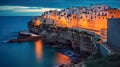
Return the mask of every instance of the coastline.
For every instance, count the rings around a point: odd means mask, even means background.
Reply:
[[[80,35],[77,34],[79,33],[75,33],[75,32],[73,29],[71,33],[71,30],[67,31],[69,30],[64,31],[64,32],[60,30],[58,30],[51,32],[45,32],[45,30],[41,32],[41,35],[39,34],[40,35],[30,32],[25,33],[27,32],[21,32],[17,33],[19,34],[17,39],[12,39],[7,42],[9,43],[20,42],[31,41],[35,41],[39,39],[43,41],[43,43],[47,43],[51,44],[49,43],[53,44],[49,46],[51,46],[51,48],[56,48],[58,49],[58,53],[59,52],[69,57],[70,57],[71,61],[72,59],[71,63],[76,64],[77,64],[84,61],[88,59],[88,57],[95,54],[97,50],[95,49],[94,45],[91,44],[91,47],[82,46],[80,47],[80,41],[78,40],[82,40],[80,38],[81,38],[84,40],[84,37],[92,37],[92,36],[88,34],[89,33],[83,31],[80,33],[79,34],[83,35],[82,36],[82,37]],[[96,51],[94,52],[91,51],[91,52],[88,50],[86,51],[87,48],[92,48],[93,51]],[[70,38],[64,37],[66,36],[70,37],[68,35],[69,32],[69,35],[72,34],[72,38]],[[80,48],[84,48],[85,49],[80,50]],[[80,36],[80,37],[79,39],[79,37],[77,36]],[[60,28],[63,29],[65,28]],[[63,35],[64,33],[64,36],[62,36]],[[62,37],[62,39],[60,38]],[[43,33],[44,32],[46,33]],[[62,34],[59,34],[60,33]],[[47,35],[48,34],[50,35]]]

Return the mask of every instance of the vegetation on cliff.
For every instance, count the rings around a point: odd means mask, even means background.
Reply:
[[[87,60],[86,67],[120,67],[120,55],[114,54],[116,55],[104,56],[106,57],[101,57],[97,58],[99,57],[91,59],[88,61]]]

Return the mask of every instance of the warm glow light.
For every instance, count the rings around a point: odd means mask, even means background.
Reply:
[[[85,28],[88,28],[88,24],[87,20],[83,19],[81,23],[81,26]]]
[[[40,61],[42,58],[42,51],[43,53],[42,48],[42,41],[41,40],[37,40],[36,42],[35,40],[35,51],[37,60]]]
[[[79,15],[72,13],[74,14],[70,14],[72,15],[68,17],[66,16],[67,12],[65,15],[61,16],[57,14],[55,13],[57,12],[52,11],[51,16],[50,14],[48,15],[46,14],[44,18],[50,18],[56,21],[56,23],[57,21],[56,26],[62,27],[75,28],[81,28],[86,29],[90,31],[94,32],[97,34],[101,35],[105,40],[106,38],[106,36],[107,32],[106,34],[107,30],[107,22],[108,18],[120,18],[120,10],[110,9],[105,13],[108,15],[98,15],[100,16],[91,14],[94,13],[93,11],[92,13],[87,15],[83,13],[82,16],[83,14],[82,18],[79,18]],[[95,31],[100,31],[98,32]],[[88,17],[85,17],[86,16]]]
[[[71,59],[68,57],[60,53],[56,53],[56,58],[55,59],[57,64],[66,64],[71,62]]]
[[[65,19],[66,18],[61,18],[60,22],[61,24],[61,26],[67,27],[68,24],[67,23]]]
[[[40,19],[37,19],[34,25],[37,26],[39,26],[41,23]]]

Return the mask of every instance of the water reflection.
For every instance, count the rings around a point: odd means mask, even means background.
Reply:
[[[42,41],[41,40],[37,40],[36,42],[35,40],[35,51],[36,57],[38,62],[40,62],[41,58],[42,60],[42,53],[43,55],[42,51],[43,53]]]
[[[66,64],[71,62],[71,59],[67,56],[60,53],[56,53],[56,59],[55,57],[56,64]]]
[[[44,58],[43,58],[43,52],[46,52],[47,49],[49,48],[46,49],[46,50],[43,51],[43,45],[41,40],[37,40],[37,41],[35,41],[35,54],[36,54],[36,58],[38,62],[42,63],[43,62],[49,63],[50,62],[45,60],[45,58],[47,58],[50,59],[51,61],[55,61],[55,64],[67,64],[67,63],[70,63],[71,61],[69,57],[67,57],[66,55],[64,55],[58,52],[56,52],[53,56],[56,56],[54,57],[55,59],[53,59],[51,60],[50,58],[52,58],[52,56],[51,55],[49,55],[49,53],[47,53],[47,54],[45,53],[44,54],[46,54],[46,55],[48,54],[48,56],[44,56]],[[50,51],[50,54],[52,51]],[[51,57],[50,57],[51,56]],[[42,60],[43,59],[43,60]]]

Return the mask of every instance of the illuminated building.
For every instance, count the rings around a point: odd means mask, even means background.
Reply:
[[[54,10],[49,11],[45,12],[44,13],[42,16],[43,18],[52,19],[54,20],[56,26],[64,27],[75,28],[82,28],[87,29],[100,31],[99,32],[98,34],[101,34],[106,36],[107,24],[107,19],[110,18],[120,18],[120,10],[115,8],[110,8],[109,6],[103,5],[93,5],[89,7],[74,7],[65,9],[60,11]],[[50,23],[52,22],[47,22]]]

